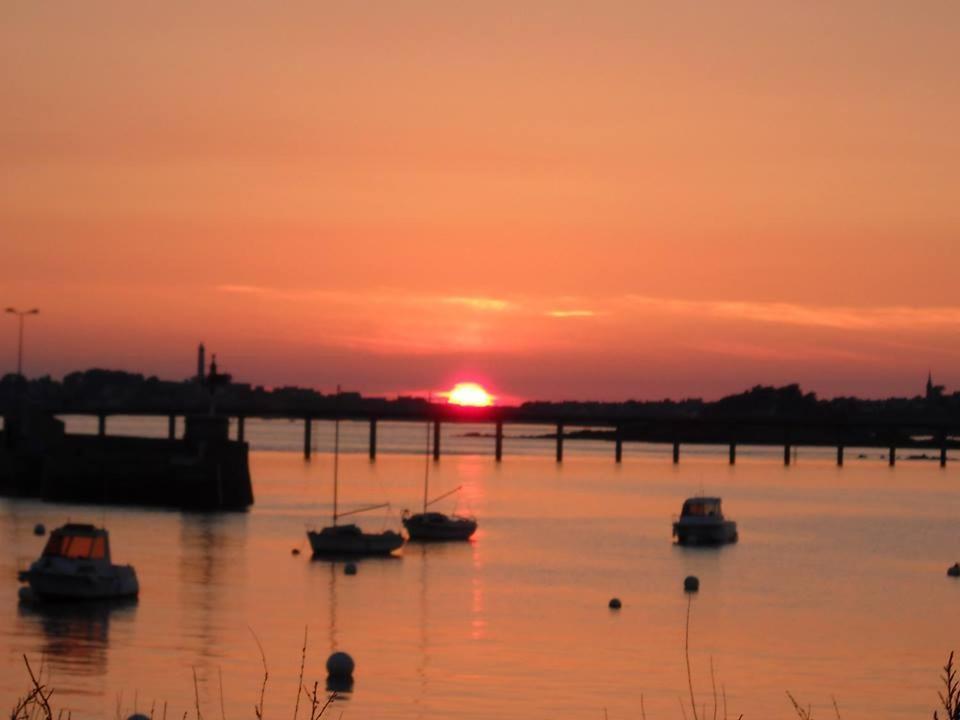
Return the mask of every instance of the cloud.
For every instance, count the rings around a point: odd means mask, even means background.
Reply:
[[[852,330],[905,330],[921,328],[960,326],[960,307],[942,306],[927,307],[893,306],[866,308],[843,306],[825,306],[775,302],[723,301],[698,301],[638,296],[627,296],[627,306],[632,309],[700,318],[719,318],[761,323]]]
[[[475,310],[501,312],[514,308],[514,304],[509,301],[495,298],[454,296],[442,298],[442,302],[447,304],[462,305],[469,307]]]
[[[591,310],[551,310],[546,313],[549,317],[558,318],[579,318],[594,317],[597,313]]]

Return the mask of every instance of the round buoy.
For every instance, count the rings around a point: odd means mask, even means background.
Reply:
[[[960,577],[960,563],[956,563],[947,570],[947,575],[953,577]]]
[[[344,568],[345,575],[357,575],[357,568],[356,564],[352,562],[347,562]]]
[[[294,548],[291,550],[291,554],[294,556],[295,556],[299,555],[301,551],[300,550],[299,548]]]
[[[329,678],[344,680],[348,680],[352,678],[355,664],[351,656],[347,653],[338,651],[330,655],[327,661],[326,666]]]
[[[687,576],[684,580],[684,592],[698,592],[700,583],[698,578],[695,576]]]
[[[34,527],[33,531],[35,536],[41,536],[45,535],[46,531],[45,527],[43,523],[37,523]]]
[[[127,720],[150,720],[150,718],[142,713],[135,713],[127,718]]]
[[[620,609],[622,606],[620,599],[615,597],[609,601],[608,606],[611,609]]]

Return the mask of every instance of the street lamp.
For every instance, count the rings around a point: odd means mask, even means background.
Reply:
[[[4,312],[16,315],[19,321],[18,365],[17,366],[17,373],[18,377],[23,377],[22,372],[23,344],[24,320],[26,316],[39,314],[39,310],[35,308],[25,311],[20,311],[12,307],[8,307]]]

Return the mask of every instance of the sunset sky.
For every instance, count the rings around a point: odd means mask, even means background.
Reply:
[[[445,389],[458,380],[478,380],[501,396],[521,399],[715,397],[754,385],[796,382],[823,395],[908,396],[921,392],[928,369],[951,390],[960,386],[960,6],[955,0],[831,2],[703,1],[385,2],[44,2],[9,0],[0,4],[0,305],[42,309],[27,321],[26,370],[30,376],[99,366],[182,379],[194,371],[196,343],[202,341],[240,381],[390,394]],[[16,369],[16,320],[7,314],[0,329],[0,373]]]

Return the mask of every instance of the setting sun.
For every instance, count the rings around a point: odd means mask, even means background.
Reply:
[[[449,403],[462,406],[481,407],[486,407],[494,404],[494,396],[490,395],[483,387],[476,383],[470,382],[457,383],[452,390],[445,394]]]

